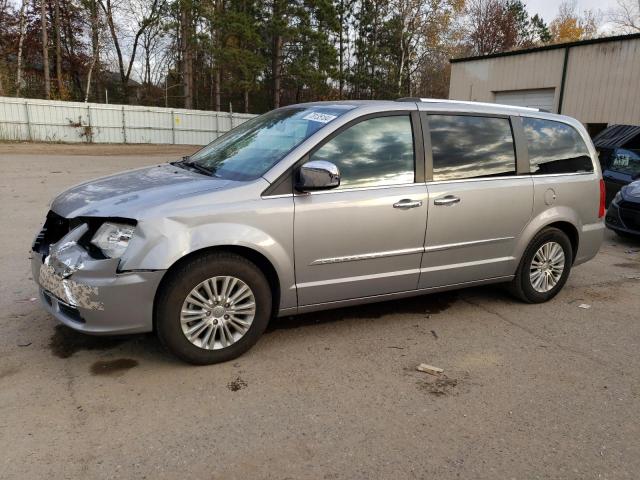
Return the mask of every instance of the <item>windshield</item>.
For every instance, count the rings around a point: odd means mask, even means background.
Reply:
[[[611,165],[611,170],[632,176],[633,177],[640,175],[640,150],[626,149],[619,148],[617,149]]]
[[[349,105],[329,105],[325,106],[296,107],[275,110],[247,121],[219,138],[186,160],[186,165],[193,165],[202,172],[224,179],[244,181],[256,179],[263,175],[289,152],[318,130],[341,115],[356,107]]]

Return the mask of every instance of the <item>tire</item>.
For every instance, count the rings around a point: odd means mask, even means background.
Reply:
[[[189,260],[170,273],[159,289],[156,304],[156,332],[162,344],[173,354],[185,362],[200,365],[213,364],[228,361],[236,358],[251,348],[258,340],[268,325],[272,309],[272,294],[269,284],[262,271],[252,262],[241,256],[225,251],[200,255]],[[231,313],[234,307],[232,299],[225,305],[225,301],[207,303],[200,301],[203,295],[208,299],[207,291],[213,291],[215,281],[217,292],[223,292],[228,285],[234,285],[230,298],[237,294],[238,312]],[[253,296],[254,312],[250,322],[250,314],[240,312],[251,312],[252,297],[246,298],[247,293],[239,291],[246,286]],[[182,325],[188,330],[195,329],[192,342],[187,337]],[[237,279],[235,283],[230,279],[226,285],[225,278]],[[190,304],[189,299],[202,305]],[[242,322],[242,331],[236,327]],[[225,310],[224,306],[230,306],[231,310]],[[202,322],[209,322],[204,327]]]
[[[555,297],[565,284],[570,273],[571,267],[573,263],[573,250],[570,240],[564,232],[556,228],[548,227],[539,232],[531,241],[524,253],[514,279],[510,285],[510,290],[513,295],[525,302],[530,303],[540,303],[545,302]],[[558,265],[563,264],[563,269],[561,274],[554,286],[547,291],[540,291],[534,285],[530,275],[532,262],[537,253],[542,246],[547,244],[551,245],[555,244],[561,247],[564,257],[564,261],[558,261]]]

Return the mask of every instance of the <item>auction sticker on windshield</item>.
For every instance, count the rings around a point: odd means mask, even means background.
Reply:
[[[312,112],[303,117],[304,120],[308,120],[323,123],[327,123],[331,121],[336,118],[337,118],[337,116],[323,113],[316,112]]]

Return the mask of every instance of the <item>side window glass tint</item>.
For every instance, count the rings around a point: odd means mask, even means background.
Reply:
[[[441,181],[474,178],[514,175],[516,171],[516,161],[513,136],[509,119],[503,118],[461,115],[429,115],[428,120],[431,137],[433,160],[433,181]]]
[[[414,183],[414,150],[411,120],[409,115],[400,115],[374,118],[360,122],[342,132],[321,147],[311,155],[310,160],[325,160],[333,163],[339,168],[341,175],[341,184],[339,188],[346,188]]]
[[[586,145],[581,137],[575,129],[569,125],[554,121],[524,117],[523,124],[527,140],[531,174],[543,174],[589,172],[593,171],[593,165]]]

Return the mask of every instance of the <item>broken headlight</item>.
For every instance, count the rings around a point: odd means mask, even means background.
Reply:
[[[98,229],[90,242],[100,249],[104,255],[110,258],[120,258],[125,251],[134,232],[135,226],[121,223],[104,222]]]

